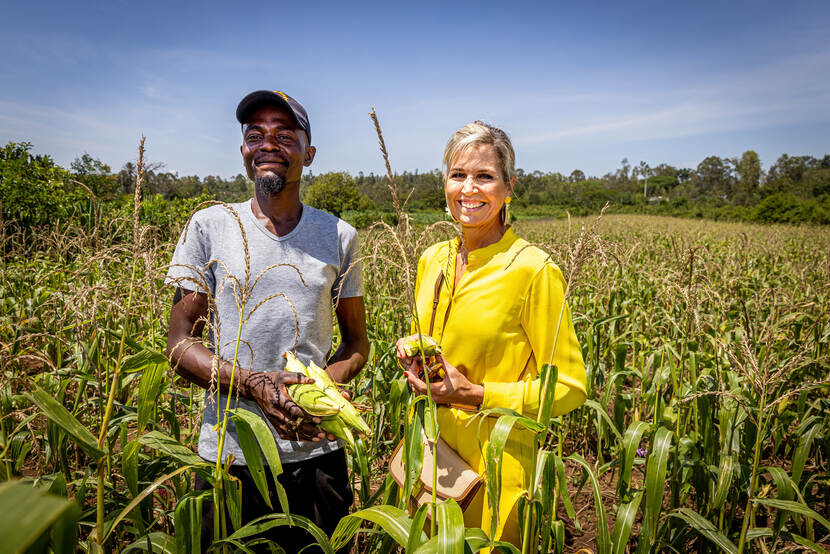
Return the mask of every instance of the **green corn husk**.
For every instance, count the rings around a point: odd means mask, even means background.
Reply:
[[[421,335],[420,341],[417,334],[412,336],[407,337],[402,345],[404,352],[408,357],[412,357],[421,352],[421,341],[423,344],[423,356],[427,357],[439,355],[441,351],[441,347],[434,338],[428,335]]]
[[[313,384],[296,384],[288,387],[287,389],[291,398],[295,403],[312,416],[320,417],[335,416],[340,411],[340,407],[334,402],[329,397],[326,393]]]
[[[328,418],[324,418],[318,426],[327,433],[330,433],[343,440],[354,450],[355,448],[355,443],[354,436],[348,426],[341,417],[330,417]]]
[[[300,406],[311,414],[322,418],[319,428],[347,442],[351,448],[355,448],[354,436],[349,427],[350,426],[365,434],[370,434],[370,429],[353,405],[341,395],[340,391],[335,382],[331,379],[326,371],[312,362],[307,367],[290,352],[286,352],[286,370],[293,371],[314,379],[315,383],[311,385],[294,385],[290,388],[301,386],[313,388],[318,394],[313,400],[312,408],[318,410],[316,414],[311,412],[304,406],[298,402]],[[326,406],[328,410],[332,406],[338,409],[333,413],[323,414],[319,412],[320,406]],[[324,396],[325,402],[319,399]],[[313,398],[309,396],[309,401]]]
[[[340,408],[339,416],[349,425],[353,427],[363,434],[370,434],[370,429],[357,410],[347,399],[342,396],[339,389],[326,371],[315,364],[312,361],[307,368],[309,376],[315,380],[332,401],[336,403]]]

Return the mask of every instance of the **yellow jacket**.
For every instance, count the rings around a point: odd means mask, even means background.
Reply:
[[[509,228],[497,243],[469,252],[467,268],[454,291],[453,287],[458,239],[434,244],[426,250],[419,261],[416,285],[416,307],[422,333],[428,333],[437,276],[444,271],[445,280],[439,296],[432,335],[441,345],[444,356],[472,382],[484,386],[483,409],[503,407],[534,418],[538,410],[539,381],[534,379],[543,363],[552,363],[559,368],[553,416],[568,413],[586,400],[586,375],[580,347],[577,341],[569,309],[565,306],[557,339],[556,328],[564,301],[565,283],[560,270],[541,249],[532,246]],[[502,462],[502,492],[499,504],[499,519],[496,537],[518,545],[520,540],[515,503],[528,488],[535,451],[532,435],[527,431],[515,429],[509,438]],[[441,436],[480,474],[485,474],[484,451],[497,418],[473,419],[475,413],[441,405],[437,413]],[[483,486],[473,502],[464,512],[465,525],[490,531],[490,512]]]

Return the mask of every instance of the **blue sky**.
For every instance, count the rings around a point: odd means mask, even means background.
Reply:
[[[621,159],[695,167],[706,155],[738,156],[746,149],[756,149],[767,168],[781,153],[821,155],[830,152],[830,5],[826,0],[778,2],[604,2],[350,3],[344,2],[244,3],[120,1],[74,3],[30,1],[5,5],[0,34],[0,141],[31,141],[37,153],[48,153],[65,166],[85,151],[117,168],[134,157],[139,135],[147,135],[148,158],[182,174],[233,176],[242,171],[235,106],[248,91],[265,88],[285,90],[308,108],[318,155],[311,169],[316,173],[333,170],[383,172],[383,165],[367,112],[372,105],[378,112],[395,171],[438,168],[446,140],[457,127],[480,118],[502,127],[512,135],[521,169],[600,175],[619,167]]]

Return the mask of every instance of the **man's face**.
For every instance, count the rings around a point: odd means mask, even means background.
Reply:
[[[243,142],[241,146],[241,152],[248,177],[253,180],[267,192],[271,194],[278,194],[287,183],[299,182],[302,174],[302,167],[310,165],[314,158],[315,148],[309,145],[304,131],[297,128],[296,122],[290,113],[276,106],[265,105],[254,112],[243,126]]]

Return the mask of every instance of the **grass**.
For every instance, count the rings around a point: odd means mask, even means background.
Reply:
[[[820,228],[719,223],[644,216],[607,215],[602,218],[517,222],[517,233],[548,250],[570,282],[569,299],[588,372],[589,402],[567,416],[530,422],[506,413],[496,431],[522,424],[538,433],[537,483],[523,503],[527,551],[574,551],[583,545],[597,552],[762,552],[830,549],[830,432],[830,309],[830,233]],[[190,490],[197,473],[216,485],[211,494],[229,506],[230,519],[219,526],[222,549],[233,550],[252,540],[249,533],[272,525],[297,524],[311,529],[326,550],[348,544],[356,552],[494,547],[482,530],[464,529],[457,506],[436,501],[435,526],[425,535],[422,515],[410,514],[384,470],[394,445],[430,425],[429,399],[412,399],[394,359],[393,342],[409,330],[413,264],[424,247],[455,232],[445,226],[421,227],[402,217],[396,227],[380,225],[362,233],[370,359],[355,385],[356,402],[370,408],[366,418],[372,430],[348,456],[356,493],[354,511],[329,538],[296,516],[277,515],[240,529],[234,507],[243,501],[221,465],[207,466],[194,453],[202,409],[201,390],[175,376],[163,354],[171,291],[161,283],[179,228],[151,228],[142,221],[102,218],[91,226],[68,224],[35,234],[0,230],[0,480],[0,508],[20,519],[12,551],[32,546],[59,552],[140,550],[199,551],[198,508],[207,496]],[[248,448],[260,448],[273,461],[272,446],[253,420]],[[417,405],[427,405],[425,420],[405,417]],[[31,513],[44,514],[32,522],[23,518],[22,497]],[[498,436],[491,457],[498,458]]]

